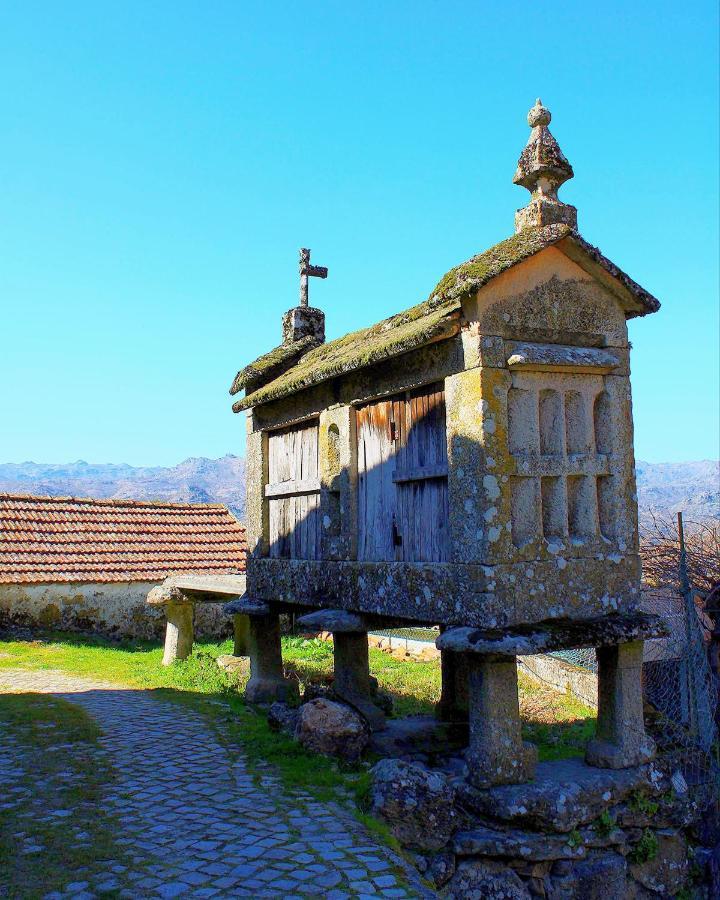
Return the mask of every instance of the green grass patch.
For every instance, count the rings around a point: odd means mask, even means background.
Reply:
[[[248,671],[228,675],[215,664],[217,656],[232,653],[232,642],[197,641],[191,658],[168,667],[162,666],[162,648],[155,643],[140,641],[111,642],[98,637],[49,632],[36,641],[0,641],[0,667],[21,667],[37,669],[59,669],[69,673],[146,689],[161,690],[163,697],[190,704],[211,719],[220,721],[225,732],[232,732],[232,740],[241,744],[251,764],[260,767],[268,763],[276,767],[286,784],[324,795],[349,782],[344,767],[304,752],[295,742],[271,732],[263,716],[244,703],[240,695]],[[519,680],[524,737],[538,745],[540,760],[556,759],[583,754],[586,742],[594,734],[595,712],[575,699],[537,685],[521,673]],[[384,691],[392,695],[396,715],[431,714],[440,695],[441,681],[439,661],[419,661],[401,659],[371,647],[370,654],[371,671]],[[332,677],[332,644],[315,639],[284,637],[283,656],[288,675],[298,678],[301,688],[310,682],[330,684]]]
[[[0,694],[0,732],[12,747],[13,757],[17,756],[19,768],[3,786],[3,802],[13,805],[0,812],[0,895],[13,898],[40,897],[71,882],[85,880],[89,874],[105,870],[107,859],[122,865],[124,853],[114,840],[120,833],[119,824],[103,805],[104,790],[114,779],[112,771],[99,760],[95,752],[100,732],[94,720],[75,704],[45,695],[25,693],[21,694]]]
[[[587,742],[595,735],[596,712],[569,694],[565,694],[546,688],[520,673],[519,678],[519,693],[521,714],[523,721],[523,738],[537,745],[539,760],[544,761],[584,755]]]

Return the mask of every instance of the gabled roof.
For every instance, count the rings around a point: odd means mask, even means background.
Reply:
[[[246,543],[244,527],[221,504],[182,504],[82,498],[0,494],[0,584],[25,583],[93,583],[161,580],[172,574],[227,574],[245,571]]]
[[[440,281],[432,294],[442,299],[457,298],[462,299],[471,295],[501,273],[546,248],[555,245],[590,274],[603,282],[622,302],[627,319],[658,311],[660,302],[602,254],[599,249],[590,244],[576,231],[566,224],[555,224],[533,228],[527,228],[449,271]]]
[[[235,403],[232,409],[237,412],[289,395],[318,383],[404,353],[423,345],[452,336],[459,331],[461,302],[500,274],[550,246],[555,246],[618,296],[628,318],[658,311],[660,303],[566,224],[557,224],[525,229],[449,271],[439,282],[428,300],[376,324],[310,350],[286,371]],[[254,368],[272,354],[267,354],[242,371]],[[236,393],[241,388],[237,378],[230,393]]]

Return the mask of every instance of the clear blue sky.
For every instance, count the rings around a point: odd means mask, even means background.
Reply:
[[[330,267],[330,278],[311,286],[311,299],[327,312],[329,338],[370,323],[424,299],[445,270],[512,233],[514,211],[528,195],[510,182],[528,131],[524,115],[538,95],[553,112],[552,130],[577,172],[560,196],[578,206],[582,234],[663,302],[661,313],[631,323],[637,456],[652,461],[712,458],[718,454],[718,231],[717,14],[715,2],[576,3],[559,8],[530,3],[434,2],[293,3],[251,2],[27,2],[0,6],[0,79],[3,85],[0,148],[0,301],[3,307],[0,359],[0,461],[72,461],[173,464],[188,456],[244,453],[244,417],[231,414],[228,389],[237,368],[279,343],[281,314],[297,302],[297,248],[309,245],[316,262]]]

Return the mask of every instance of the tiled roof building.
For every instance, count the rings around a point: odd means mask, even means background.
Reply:
[[[245,571],[245,529],[223,506],[218,504],[183,504],[85,498],[30,496],[0,494],[0,583],[115,582],[160,580],[175,573],[225,574]]]
[[[161,632],[163,624],[144,605],[149,588],[171,575],[220,575],[244,573],[246,554],[245,528],[221,505],[0,494],[0,623],[47,626],[97,631],[119,636],[149,637]],[[207,634],[224,634],[230,625],[219,610],[204,609],[198,612],[198,631]]]

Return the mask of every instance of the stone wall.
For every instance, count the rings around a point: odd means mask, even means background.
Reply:
[[[161,639],[165,631],[165,614],[163,609],[150,607],[145,603],[149,590],[156,586],[156,582],[124,582],[99,584],[60,584],[0,585],[0,626],[13,625],[27,627],[39,627],[99,634],[115,638]],[[232,633],[232,620],[222,613],[222,603],[197,603],[195,614],[196,637],[229,637]]]

